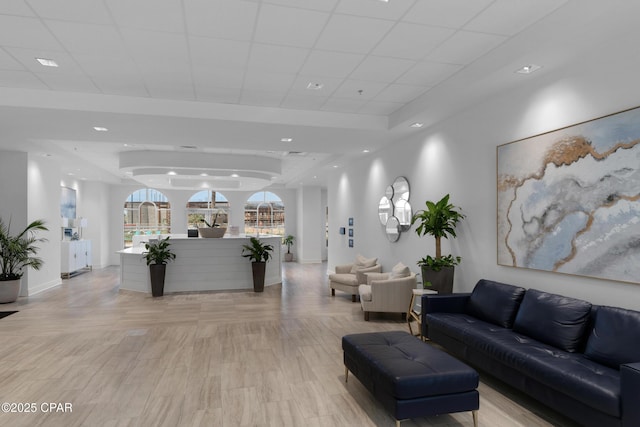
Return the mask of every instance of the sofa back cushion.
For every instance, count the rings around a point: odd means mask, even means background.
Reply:
[[[392,269],[389,278],[392,279],[408,277],[412,274],[408,266],[404,265],[402,262],[398,262]]]
[[[640,312],[612,307],[598,307],[595,316],[595,323],[587,342],[584,354],[587,358],[619,370],[621,364],[640,361]]]
[[[368,268],[375,266],[377,262],[377,258],[369,258],[371,259],[366,258],[359,254],[358,254],[353,264],[351,271],[352,274],[355,274],[359,269]]]
[[[523,288],[497,282],[481,279],[476,285],[469,298],[466,309],[467,313],[481,320],[495,324],[507,328],[511,328],[519,306],[526,290]]]
[[[529,288],[526,292],[514,322],[513,330],[534,339],[568,352],[576,352],[583,344],[592,304],[585,301],[549,293]]]

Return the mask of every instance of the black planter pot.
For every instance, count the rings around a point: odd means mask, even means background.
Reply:
[[[264,290],[265,277],[266,267],[266,262],[252,262],[252,268],[253,280],[254,292],[263,292]]]
[[[423,287],[425,282],[430,282],[432,285],[425,288],[435,290],[440,294],[451,294],[453,290],[454,268],[456,267],[445,267],[438,271],[434,271],[428,267],[422,266],[421,271],[423,283]]]
[[[149,264],[152,293],[152,296],[155,297],[163,296],[164,291],[164,287],[166,268],[166,264]]]

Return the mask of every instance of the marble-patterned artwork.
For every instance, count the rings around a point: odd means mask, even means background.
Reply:
[[[594,120],[500,146],[497,149],[497,228],[498,264],[629,282],[640,283],[640,107]]]

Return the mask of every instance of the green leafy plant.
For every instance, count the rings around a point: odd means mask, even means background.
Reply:
[[[145,243],[146,252],[143,253],[147,265],[156,264],[166,264],[170,261],[175,259],[176,255],[170,250],[169,237],[164,238],[157,241]]]
[[[291,246],[293,245],[295,238],[293,235],[288,235],[282,239],[282,243],[286,245],[287,247],[287,253],[290,253]]]
[[[435,239],[435,257],[427,256],[418,261],[418,265],[429,267],[436,271],[440,270],[444,267],[448,267],[456,265],[461,261],[461,257],[454,257],[450,255],[443,257],[441,253],[441,238],[456,237],[455,227],[465,217],[459,210],[459,208],[449,203],[449,193],[437,202],[426,201],[426,209],[418,211],[412,218],[411,224],[419,223],[416,229],[417,236],[432,235]]]
[[[272,254],[271,253],[273,250],[273,246],[262,242],[256,237],[251,237],[250,240],[251,245],[243,245],[242,257],[250,258],[254,262],[268,262]]]
[[[6,225],[1,218],[0,221],[0,281],[18,280],[23,276],[25,268],[32,268],[35,270],[39,270],[43,264],[42,259],[36,257],[39,248],[35,245],[38,243],[47,242],[46,238],[36,238],[36,231],[48,231],[43,220],[37,220],[32,222],[22,231],[16,235],[11,235],[10,230],[10,222]]]

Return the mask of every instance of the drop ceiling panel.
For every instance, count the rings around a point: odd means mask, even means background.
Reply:
[[[3,0],[0,3],[0,14],[14,15],[25,16],[34,16],[34,14],[31,10],[26,4],[23,0]]]
[[[365,56],[356,54],[323,51],[317,50],[312,50],[300,72],[302,74],[323,76],[341,78],[345,78],[361,63]]]
[[[463,68],[463,65],[439,63],[428,61],[422,61],[413,67],[397,80],[397,83],[422,86],[434,86],[439,83],[448,78]]]
[[[92,76],[92,79],[96,85],[104,94],[117,95],[148,97],[149,94],[141,78],[133,76],[121,75],[123,76],[105,75]]]
[[[26,67],[14,58],[16,57],[14,50],[10,48],[5,49],[0,49],[0,69],[7,70],[25,70]],[[11,55],[7,52],[12,52]]]
[[[204,87],[211,86],[221,88],[241,89],[242,87],[244,76],[244,69],[238,68],[226,68],[211,66],[213,67],[199,67],[194,70],[193,77],[197,87]]]
[[[446,28],[404,23],[398,23],[391,31],[380,43],[375,49],[373,53],[377,55],[418,60],[423,58],[437,46],[451,36],[454,32],[454,30]]]
[[[200,101],[220,103],[236,104],[239,103],[241,93],[241,89],[228,87],[217,87],[205,84],[197,84],[196,82],[197,98]]]
[[[409,22],[452,28],[461,28],[469,21],[487,7],[494,0],[418,0],[405,16],[403,20]]]
[[[553,11],[567,1],[565,0],[521,0],[517,1],[507,0],[497,0],[465,26],[465,30],[498,34],[511,36],[514,35]]]
[[[328,12],[332,10],[335,6],[338,0],[263,0],[263,3],[267,3],[279,5],[284,6],[295,7]]]
[[[332,97],[325,104],[321,109],[325,111],[335,111],[345,113],[356,113],[363,107],[367,100],[361,99],[348,99]]]
[[[372,82],[356,80],[347,80],[334,92],[333,97],[364,100],[369,100],[374,98],[388,85],[385,83]]]
[[[127,56],[107,56],[95,54],[75,54],[73,57],[82,69],[90,76],[134,76],[139,77],[138,69],[133,59]]]
[[[268,107],[278,107],[281,103],[284,97],[283,92],[258,91],[248,90],[243,90],[242,93],[240,102],[251,105],[265,106]]]
[[[266,4],[262,6],[256,28],[255,41],[262,43],[267,43],[288,46],[306,47],[308,48],[314,45],[327,21],[329,14],[321,12]]]
[[[506,37],[502,36],[480,33],[464,31],[459,31],[429,54],[428,59],[433,61],[446,63],[466,65],[493,49],[505,41]]]
[[[8,52],[22,63],[26,69],[36,73],[49,74],[83,74],[83,70],[79,67],[71,56],[64,52],[14,48],[7,48]],[[55,61],[60,67],[47,67],[40,64],[35,58],[51,59],[55,58]]]
[[[38,78],[44,82],[50,89],[58,91],[67,91],[81,93],[100,93],[100,91],[90,79],[82,75],[43,73],[37,73]]]
[[[368,56],[356,69],[350,76],[351,79],[390,83],[394,81],[417,63],[411,60],[372,56]]]
[[[28,3],[41,18],[94,24],[111,25],[112,23],[109,13],[102,0],[27,0]]]
[[[343,15],[333,15],[319,39],[316,45],[317,48],[327,50],[360,54],[368,54],[380,41],[391,28],[394,22],[377,19]]]
[[[364,114],[368,114],[385,116],[389,115],[395,111],[405,105],[401,103],[386,102],[374,101],[370,101],[361,108],[357,113]]]
[[[49,50],[63,50],[62,46],[54,39],[48,30],[39,19],[14,16],[0,15],[0,42],[2,46]]]
[[[145,85],[147,88],[150,95],[155,98],[160,98],[180,100],[195,100],[194,90],[194,86],[190,83],[190,79],[173,79],[169,76],[163,79],[156,77],[151,81],[145,78]],[[174,84],[168,84],[171,80]]]
[[[398,84],[392,84],[387,87],[375,97],[376,101],[392,102],[397,103],[407,103],[419,96],[429,89],[428,87],[404,85]]]
[[[258,8],[257,2],[238,0],[229,1],[227,0],[191,0],[184,3],[186,14],[187,30],[189,34],[238,40],[251,40]]]
[[[32,73],[27,71],[7,70],[0,70],[0,87],[13,87],[35,89],[48,89],[47,86]]]
[[[336,10],[337,13],[342,13],[352,15],[384,19],[396,20],[401,18],[413,4],[415,0],[394,0],[387,2],[376,0],[341,0]]]
[[[182,64],[187,68],[189,63],[189,58],[186,39],[183,34],[126,29],[122,29],[121,33],[128,50],[134,57],[138,65],[145,69],[144,63],[148,61],[161,61],[170,64]]]
[[[337,89],[344,80],[345,79],[332,78],[321,76],[303,75],[305,76],[298,76],[295,81],[292,87],[290,93],[302,96],[317,97],[328,97]],[[311,90],[306,88],[311,83],[319,83],[324,85],[321,90]]]
[[[204,65],[231,68],[244,68],[248,61],[250,46],[249,42],[231,40],[217,39],[205,37],[194,37],[189,37],[189,44],[191,56],[191,60],[196,67]]]
[[[250,55],[248,64],[251,69],[275,72],[296,73],[302,66],[309,53],[308,49],[292,47],[260,44],[253,44]]]
[[[185,30],[184,17],[180,0],[105,0],[108,8],[111,12],[116,23],[120,27],[155,31],[182,32]]]
[[[328,98],[324,96],[305,96],[294,94],[289,94],[283,101],[281,105],[282,108],[292,109],[307,110],[317,110],[321,108]]]
[[[110,56],[119,56],[126,52],[122,39],[117,31],[115,27],[99,25],[76,23],[57,21],[46,21],[46,25],[50,28],[54,36],[64,44],[66,50],[72,53],[94,54]]]
[[[244,88],[249,90],[270,91],[280,91],[284,94],[292,85],[296,78],[295,74],[276,73],[264,72],[259,72],[248,70],[245,76],[244,84]]]

